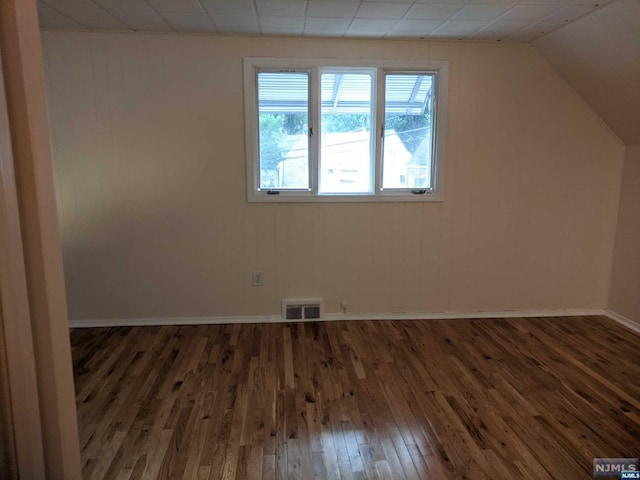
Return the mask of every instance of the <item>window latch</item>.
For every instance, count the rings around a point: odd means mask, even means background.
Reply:
[[[270,189],[266,191],[267,195],[279,195],[281,191],[275,190]]]
[[[309,129],[309,137],[313,137],[313,129],[311,126]]]
[[[412,194],[421,195],[425,194],[428,191],[425,189],[416,189],[411,191]]]

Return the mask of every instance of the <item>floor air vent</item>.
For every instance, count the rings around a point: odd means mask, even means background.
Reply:
[[[283,306],[283,320],[311,320],[315,319],[317,320],[322,318],[322,300],[313,299],[311,300],[283,300],[282,304]]]

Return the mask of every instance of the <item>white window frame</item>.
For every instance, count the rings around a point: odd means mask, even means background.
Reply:
[[[399,61],[368,60],[318,59],[255,57],[245,57],[243,61],[244,89],[245,141],[247,196],[248,202],[400,202],[443,201],[443,194],[448,84],[448,61],[403,62]],[[319,164],[320,108],[320,72],[348,68],[359,69],[375,69],[377,73],[374,83],[372,129],[373,157],[372,169],[373,181],[373,191],[369,193],[338,194],[318,193],[319,181]],[[309,128],[314,129],[309,144],[309,189],[277,190],[277,195],[260,188],[258,113],[257,71],[310,71],[309,114]],[[385,91],[385,73],[434,73],[433,127],[434,133],[432,172],[433,188],[422,194],[414,194],[410,188],[400,189],[382,189],[383,147],[382,138],[383,130]]]

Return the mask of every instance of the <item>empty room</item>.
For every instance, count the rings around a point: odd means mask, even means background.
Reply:
[[[543,479],[640,478],[640,22],[640,1],[624,0],[9,0],[0,3],[1,98],[0,103],[0,415],[0,478],[43,479]]]

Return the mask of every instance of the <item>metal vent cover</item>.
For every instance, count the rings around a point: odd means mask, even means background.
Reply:
[[[284,320],[296,320],[300,321],[307,320],[318,320],[322,318],[323,308],[323,303],[321,299],[286,299],[282,301],[282,316]]]

